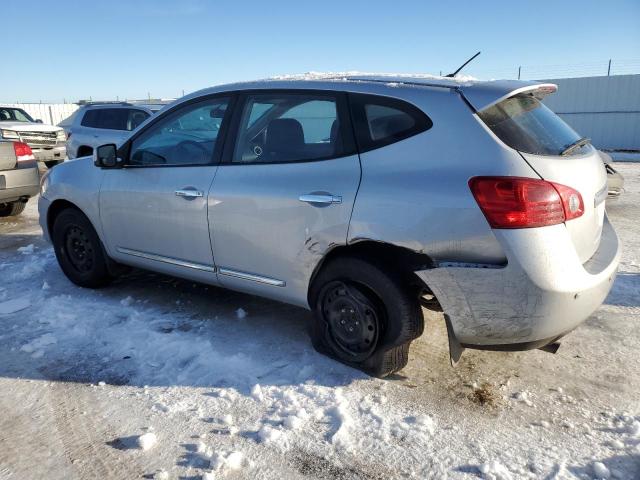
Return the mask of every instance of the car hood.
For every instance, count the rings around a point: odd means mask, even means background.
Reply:
[[[62,128],[55,126],[45,124],[25,122],[7,121],[0,121],[0,128],[18,131],[50,132],[56,132],[63,129]]]

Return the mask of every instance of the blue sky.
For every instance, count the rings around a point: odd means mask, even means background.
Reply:
[[[525,66],[523,76],[549,70],[571,73],[600,72],[609,58],[620,61],[640,72],[640,0],[600,1],[406,1],[306,1],[113,0],[109,1],[29,0],[27,12],[25,2],[3,1],[0,7],[4,51],[0,79],[0,101],[74,101],[81,98],[105,99],[118,98],[170,97],[220,83],[258,78],[287,73],[346,70],[427,73],[448,73],[479,49],[483,53],[463,72],[481,78],[503,78],[516,76],[518,64]],[[533,66],[550,66],[535,70]]]

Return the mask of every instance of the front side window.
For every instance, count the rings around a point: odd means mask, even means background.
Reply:
[[[318,160],[338,157],[344,153],[337,98],[331,95],[297,94],[261,94],[248,96],[244,106],[238,131],[237,140],[232,159],[232,163],[271,163]]]
[[[525,94],[511,97],[482,111],[478,115],[483,122],[506,144],[516,150],[527,153],[542,155],[561,155],[566,149],[580,140],[580,136],[559,117],[534,96]],[[584,153],[592,148],[588,144],[573,150],[574,154]]]
[[[131,145],[128,165],[200,165],[212,163],[219,132],[226,113],[229,101],[227,98],[217,98],[196,103],[183,107],[176,111],[165,116],[145,130],[135,138]]]
[[[35,122],[24,110],[16,108],[0,108],[0,121],[6,121],[29,122]]]
[[[379,96],[360,94],[349,94],[359,147],[361,152],[370,150],[403,140],[431,128],[433,124],[430,118],[418,108],[402,100]]]

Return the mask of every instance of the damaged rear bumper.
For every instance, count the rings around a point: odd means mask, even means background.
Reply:
[[[495,234],[505,249],[508,261],[507,266],[469,266],[450,264],[416,272],[438,299],[450,325],[450,332],[463,347],[497,350],[525,350],[540,347],[553,342],[585,321],[602,303],[613,285],[621,253],[618,237],[605,215],[600,247],[588,262],[581,264],[564,225],[518,230],[496,230]]]

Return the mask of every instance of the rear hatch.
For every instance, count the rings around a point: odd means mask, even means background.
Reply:
[[[0,142],[0,170],[10,170],[16,168],[16,157],[14,149],[12,142]]]
[[[607,176],[604,164],[598,151],[541,102],[542,96],[553,91],[548,84],[539,89],[531,88],[524,92],[519,91],[484,108],[478,115],[500,140],[520,153],[523,158],[542,179],[571,187],[581,194],[584,204],[584,214],[565,223],[579,258],[584,263],[594,254],[599,245],[604,220],[605,200],[607,193]]]

